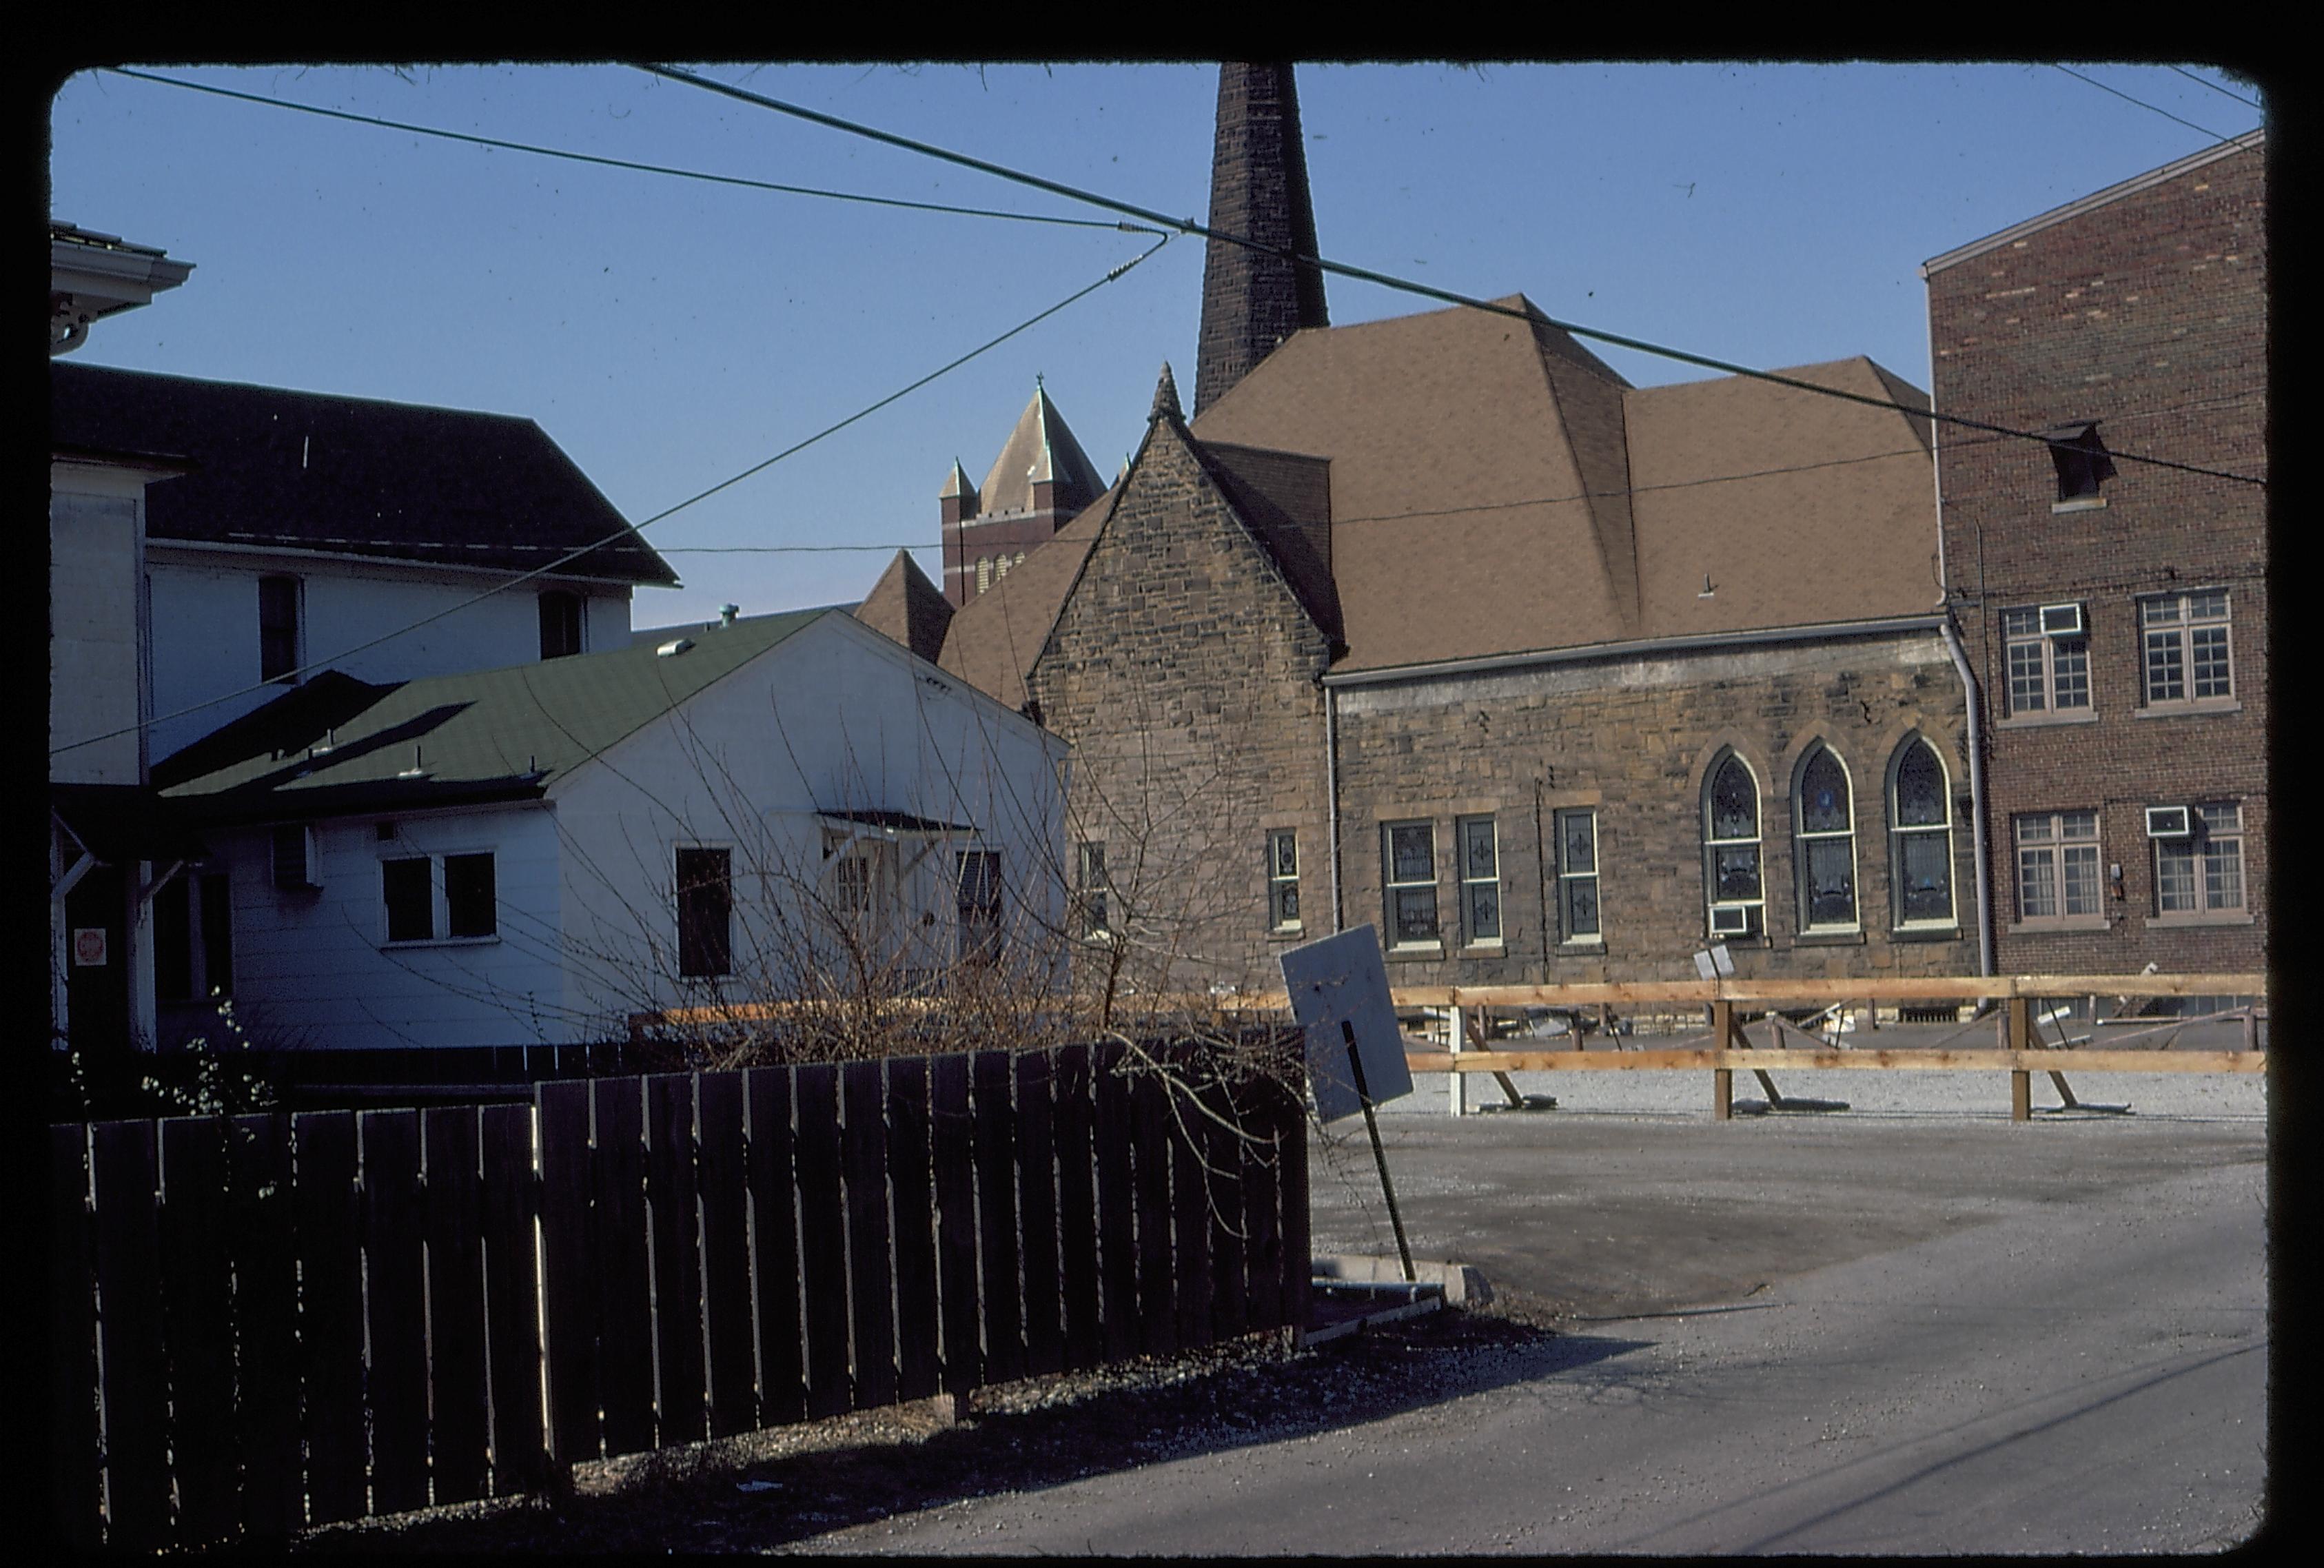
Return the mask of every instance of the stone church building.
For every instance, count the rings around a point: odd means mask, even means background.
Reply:
[[[1744,974],[1975,973],[1989,945],[1978,881],[1965,666],[1942,610],[1925,395],[1860,356],[1784,374],[1903,408],[1867,406],[1741,376],[1635,388],[1523,298],[1333,327],[1320,273],[1287,258],[1317,254],[1290,68],[1229,65],[1222,70],[1211,224],[1277,250],[1210,242],[1192,418],[1165,366],[1142,442],[1116,483],[1065,516],[1065,499],[1094,475],[1042,392],[979,493],[956,462],[942,500],[947,580],[941,590],[900,554],[857,613],[1074,743],[1068,790],[1074,932],[1130,983],[1268,988],[1282,947],[1367,922],[1379,928],[1396,985],[1692,977],[1695,951],[1724,941]],[[978,581],[973,517],[1006,484],[1009,572]]]

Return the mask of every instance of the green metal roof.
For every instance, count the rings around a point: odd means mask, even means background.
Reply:
[[[669,632],[692,645],[667,657],[648,644],[490,670],[377,686],[329,671],[155,765],[152,778],[163,797],[201,821],[253,820],[537,797],[558,779],[828,613],[841,613],[825,607]]]

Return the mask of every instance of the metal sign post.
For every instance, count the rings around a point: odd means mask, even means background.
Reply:
[[[1355,1083],[1406,1282],[1416,1280],[1416,1273],[1377,1125],[1374,1108],[1351,1023],[1342,1019],[1341,1025],[1348,1062]]]
[[[1280,962],[1292,1010],[1305,1034],[1306,1066],[1319,1119],[1326,1123],[1360,1111],[1364,1116],[1407,1282],[1416,1277],[1375,1118],[1375,1106],[1412,1092],[1411,1075],[1387,985],[1384,964],[1376,931],[1369,925],[1285,951]]]

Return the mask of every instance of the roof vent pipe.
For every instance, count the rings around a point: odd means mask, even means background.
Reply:
[[[721,604],[719,613],[720,616],[720,626],[724,627],[731,627],[734,623],[739,613],[739,606],[733,604]]]

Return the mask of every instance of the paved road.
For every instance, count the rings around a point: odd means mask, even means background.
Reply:
[[[1484,1350],[1446,1369],[1432,1398],[1360,1425],[1315,1428],[1030,1491],[975,1499],[795,1544],[809,1551],[1217,1554],[2184,1551],[2227,1546],[2260,1522],[2265,1475],[2264,1129],[2246,1117],[2050,1122],[1766,1118],[1721,1125],[1693,1118],[1551,1113],[1463,1120],[1393,1117],[1387,1130],[1423,1251],[1472,1259],[1497,1223],[1507,1257],[1483,1259],[1488,1276],[1590,1318],[1529,1347]],[[1369,1222],[1318,1158],[1318,1246],[1362,1241]]]

